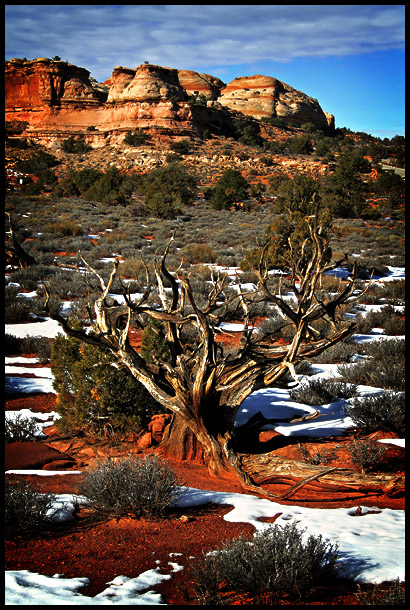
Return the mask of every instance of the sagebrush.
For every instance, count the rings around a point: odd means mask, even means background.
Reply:
[[[204,554],[202,560],[192,565],[193,569],[198,600],[204,605],[219,604],[223,603],[222,590],[247,592],[257,598],[264,593],[268,593],[272,603],[278,602],[285,594],[289,600],[296,601],[309,594],[314,586],[320,579],[337,573],[338,546],[319,536],[306,536],[305,531],[292,524],[288,524],[283,527],[276,525],[256,533],[252,539],[242,537],[225,543],[214,551]]]
[[[106,459],[98,462],[83,473],[83,479],[79,486],[79,493],[86,497],[89,506],[97,512],[110,515],[121,516],[130,515],[134,517],[151,516],[162,517],[183,492],[178,477],[165,461],[153,455],[144,457],[132,456],[120,459]]]

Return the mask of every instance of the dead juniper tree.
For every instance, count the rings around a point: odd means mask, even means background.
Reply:
[[[261,251],[257,273],[258,281],[257,289],[246,293],[238,279],[235,289],[230,291],[228,276],[215,275],[210,283],[206,301],[200,305],[189,278],[189,269],[171,273],[167,265],[167,257],[172,239],[154,267],[155,280],[147,274],[142,295],[135,301],[123,285],[124,305],[113,304],[108,295],[118,271],[119,261],[115,262],[107,282],[82,259],[88,271],[98,280],[101,294],[88,308],[93,334],[72,328],[67,319],[48,310],[49,293],[46,287],[46,311],[60,323],[66,334],[111,351],[117,358],[119,363],[138,379],[158,402],[175,415],[163,441],[163,449],[183,457],[187,453],[202,452],[211,473],[221,476],[225,472],[236,473],[245,487],[252,488],[252,481],[242,468],[238,457],[234,426],[236,413],[243,402],[254,391],[278,384],[287,374],[296,377],[295,366],[303,360],[312,358],[351,335],[355,325],[345,321],[338,310],[351,296],[354,288],[355,272],[347,283],[341,284],[337,293],[324,297],[318,288],[322,275],[341,263],[327,259],[328,242],[315,215],[308,218],[309,234],[298,257],[292,260],[291,288],[296,299],[290,303],[272,288],[266,263],[267,244]],[[160,320],[169,350],[166,360],[154,355],[150,363],[130,344],[130,329],[146,327],[150,320]],[[268,333],[263,335],[252,323],[252,308],[256,302],[269,304],[293,327],[293,335],[288,344],[275,344]],[[217,339],[219,325],[233,305],[243,324],[239,346],[228,354]],[[150,303],[149,297],[155,290],[158,297],[157,304]]]

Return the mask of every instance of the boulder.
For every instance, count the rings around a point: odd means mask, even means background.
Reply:
[[[43,443],[37,442],[15,442],[5,445],[5,470],[32,470],[47,469],[55,470],[54,465],[46,468],[46,466],[56,462],[60,462],[64,461],[67,467],[74,468],[77,464],[75,459],[69,455],[61,452]]]
[[[148,428],[151,434],[153,440],[157,445],[161,442],[164,431],[170,422],[172,418],[172,414],[158,414],[154,415],[148,425]]]

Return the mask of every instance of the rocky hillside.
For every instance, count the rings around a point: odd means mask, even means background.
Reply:
[[[169,141],[174,137],[196,139],[206,130],[221,134],[230,130],[234,119],[246,115],[259,119],[281,117],[297,126],[308,122],[321,129],[334,126],[334,117],[322,111],[318,101],[274,78],[261,75],[237,78],[227,85],[214,76],[193,71],[168,68],[150,64],[143,64],[134,69],[119,66],[114,68],[112,75],[105,83],[97,83],[86,69],[61,61],[40,58],[32,60],[13,59],[6,61],[5,80],[5,109],[6,121],[23,121],[27,123],[26,134],[40,143],[49,144],[76,134],[82,134],[93,147],[104,146],[122,140],[126,131],[140,129],[161,141]]]

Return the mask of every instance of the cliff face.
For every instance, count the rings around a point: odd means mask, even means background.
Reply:
[[[104,101],[105,96],[91,85],[89,72],[83,68],[72,65],[62,61],[54,61],[43,57],[32,61],[24,61],[12,60],[6,63],[5,82],[6,108],[11,107],[25,109],[34,109],[48,106],[61,105],[65,103],[76,102],[99,104]]]
[[[229,108],[259,119],[269,117],[280,117],[291,120],[295,123],[300,125],[310,122],[319,128],[327,128],[334,118],[330,115],[330,123],[316,99],[310,97],[305,94],[274,78],[261,75],[237,78],[230,82],[221,93],[219,102]]]
[[[114,138],[125,131],[143,128],[159,138],[176,136],[197,137],[211,124],[221,129],[236,115],[244,114],[259,118],[279,116],[290,119],[297,124],[309,122],[320,128],[325,128],[332,123],[333,117],[324,113],[316,100],[271,77],[257,76],[238,78],[227,85],[217,78],[207,74],[143,64],[135,69],[120,67],[114,68],[112,75],[105,83],[97,83],[86,69],[63,62],[42,58],[31,61],[14,59],[6,62],[5,85],[5,101],[6,121],[28,121],[30,135],[48,132],[48,138],[67,137],[67,133],[85,131],[87,140],[95,145],[102,145],[107,137]],[[96,127],[93,132],[86,129],[91,126]]]

